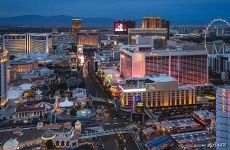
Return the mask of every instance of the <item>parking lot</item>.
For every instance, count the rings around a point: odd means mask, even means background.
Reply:
[[[172,135],[172,137],[178,144],[178,146],[182,149],[186,149],[184,150],[191,149],[215,149],[215,148],[211,146],[214,145],[215,141],[215,136],[211,134],[206,131],[199,131],[195,132],[189,132],[180,134],[176,134]]]

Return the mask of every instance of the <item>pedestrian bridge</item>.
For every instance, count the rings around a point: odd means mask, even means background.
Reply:
[[[110,135],[117,134],[132,133],[134,133],[138,131],[136,128],[119,128],[115,129],[112,129],[103,131],[89,132],[91,133],[81,134],[79,137],[79,139],[84,139],[97,137]]]
[[[112,99],[107,99],[99,97],[92,97],[93,102],[94,101],[103,102],[107,102],[114,105],[115,108],[116,106],[116,104],[114,100]]]
[[[149,118],[149,119],[153,119],[157,121],[158,121],[159,116],[157,116],[151,113],[151,111],[147,108],[145,108],[144,111]]]
[[[92,97],[92,99],[93,101],[106,102],[106,99],[99,97]]]

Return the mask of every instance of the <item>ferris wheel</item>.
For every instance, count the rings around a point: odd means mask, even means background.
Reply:
[[[217,22],[221,22],[225,23],[228,27],[230,27],[230,23],[227,21],[223,19],[219,18],[212,20],[208,25],[206,28],[205,33],[204,40],[204,44],[206,51],[208,51],[207,44],[207,37],[209,29],[213,24]],[[216,53],[219,54],[219,51],[215,48]]]

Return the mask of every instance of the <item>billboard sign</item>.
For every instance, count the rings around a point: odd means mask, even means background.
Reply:
[[[115,32],[126,32],[127,30],[126,26],[122,23],[117,22],[116,24],[115,22],[115,30],[114,28]]]
[[[143,112],[143,110],[144,104],[142,99],[140,95],[136,96],[135,96],[136,110],[135,111],[139,113]]]

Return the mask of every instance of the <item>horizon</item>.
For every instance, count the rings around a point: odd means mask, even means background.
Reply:
[[[95,1],[91,0],[79,1],[70,0],[66,1],[62,0],[45,0],[47,1],[37,0],[32,1],[28,0],[25,0],[18,2],[18,0],[1,0],[0,5],[1,12],[0,13],[0,18],[6,18],[11,17],[28,15],[49,16],[69,16],[83,18],[106,18],[121,19],[125,18],[132,19],[140,19],[144,16],[159,16],[168,20],[171,22],[205,22],[210,21],[215,18],[222,18],[230,21],[230,14],[225,12],[228,12],[228,8],[230,5],[230,1],[226,0],[219,1],[217,0],[196,0],[192,1],[174,0],[166,0],[158,1],[144,0],[140,1],[136,0],[128,0],[124,1],[120,0],[111,0],[109,4],[106,0],[101,0]]]
[[[99,24],[103,26],[102,24],[105,23],[104,27],[108,27],[108,24],[112,27],[115,20],[132,20],[136,22],[138,26],[140,26],[143,18],[147,16],[143,16],[139,18],[123,18],[103,17],[79,17],[67,15],[35,15],[29,14],[31,15],[21,15],[6,17],[0,17],[0,26],[21,26],[36,27],[36,26],[40,27],[44,26],[45,27],[54,25],[55,26],[66,27],[70,27],[72,19],[74,19],[78,18],[83,19],[83,21],[87,23],[85,24],[94,23]],[[174,22],[170,20],[169,19],[170,25],[187,25],[202,26],[207,25],[212,21],[215,19],[223,19],[227,21],[229,21],[227,19],[223,18],[212,18],[211,20],[203,21],[195,21],[197,20],[189,21],[180,21]],[[55,19],[57,18],[62,19],[57,21],[52,19],[56,18]],[[159,16],[155,16],[153,17],[158,17],[162,18]],[[61,23],[60,22],[60,21],[66,21]],[[163,19],[167,20],[167,18],[163,18]],[[34,20],[30,22],[30,19]],[[43,21],[49,21],[44,23]]]

